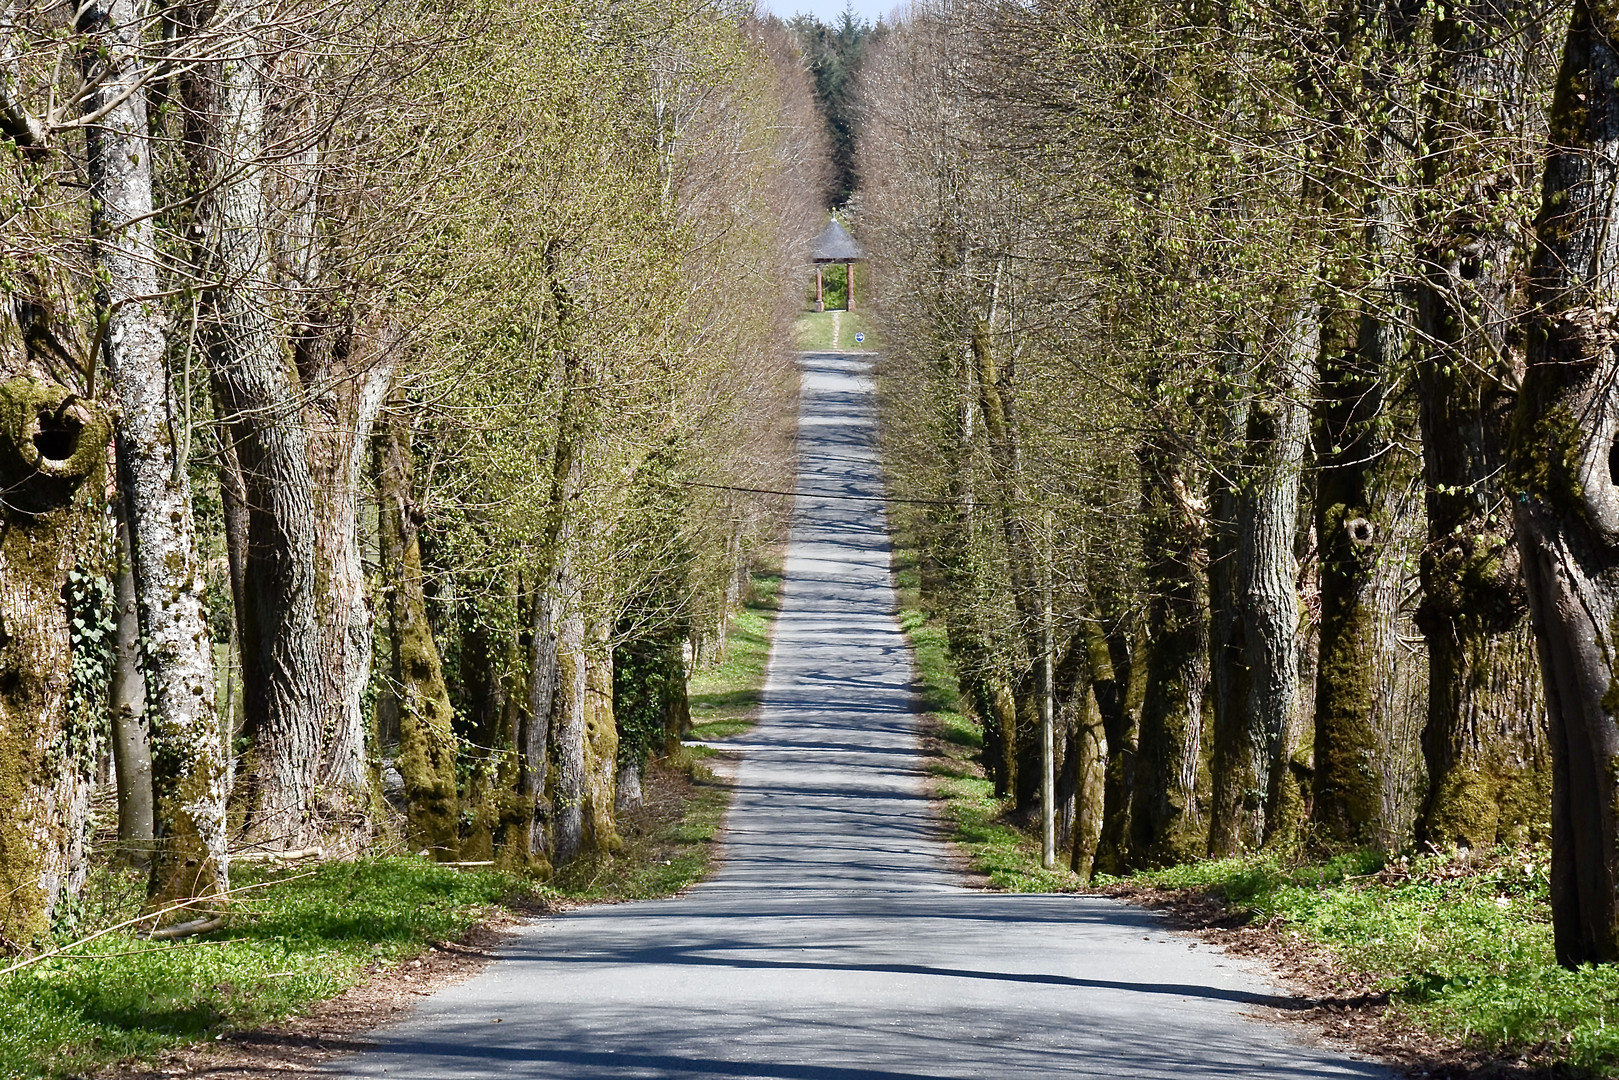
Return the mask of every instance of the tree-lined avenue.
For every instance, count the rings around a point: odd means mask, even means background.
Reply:
[[[816,497],[883,493],[870,357],[809,354],[804,360],[797,506],[765,699],[758,725],[742,739],[721,867],[711,880],[677,899],[587,909],[525,925],[483,975],[433,996],[404,1021],[377,1034],[377,1049],[333,1063],[340,1075],[378,1077],[753,1077],[804,1080],[939,1077],[1384,1077],[1386,1070],[1304,1042],[1301,1032],[1253,1014],[1299,1003],[1235,960],[1166,932],[1156,916],[1095,896],[991,894],[970,889],[952,868],[918,770],[910,654],[894,616],[886,519],[879,504]]]

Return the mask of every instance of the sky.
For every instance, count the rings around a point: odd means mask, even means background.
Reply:
[[[839,19],[845,7],[845,0],[757,0],[758,9],[786,19],[802,12],[817,16],[823,23],[834,23]],[[849,0],[856,18],[875,24],[879,18],[886,17],[900,4],[902,0]]]

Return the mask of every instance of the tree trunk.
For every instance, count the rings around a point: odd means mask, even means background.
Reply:
[[[558,680],[558,631],[562,611],[553,587],[557,582],[549,576],[529,599],[532,606],[528,696],[527,705],[519,735],[520,770],[518,788],[528,825],[523,841],[522,861],[544,872],[549,872],[547,833],[551,818],[551,807],[547,794],[547,784],[552,720]]]
[[[1086,883],[1093,873],[1104,824],[1108,748],[1101,710],[1092,689],[1096,682],[1092,668],[1091,640],[1100,634],[1094,624],[1086,623],[1070,640],[1057,669],[1054,690],[1062,718],[1063,748],[1061,780],[1057,792],[1058,850],[1067,853],[1068,866]]]
[[[623,845],[616,826],[616,784],[618,772],[618,734],[613,709],[613,674],[609,623],[599,617],[593,621],[585,652],[586,674],[586,694],[585,737],[587,752],[585,791],[585,842],[592,851],[616,851]]]
[[[1609,29],[1619,21],[1619,4],[1584,0],[1575,7],[1550,118],[1551,148],[1536,227],[1538,245],[1531,273],[1528,368],[1514,418],[1508,492],[1516,492],[1516,523],[1546,692],[1553,766],[1551,904],[1557,960],[1566,965],[1619,962],[1619,722],[1619,663],[1613,651],[1619,628],[1619,407],[1619,357],[1614,312],[1619,302],[1619,234],[1611,226],[1611,208],[1619,197],[1619,85],[1619,51]]]
[[[1130,820],[1129,858],[1133,865],[1150,866],[1185,861],[1206,851],[1206,824],[1195,799],[1203,726],[1202,703],[1209,682],[1206,577],[1206,509],[1191,495],[1189,453],[1182,433],[1154,426],[1139,450],[1146,590],[1148,594],[1144,696],[1141,709]]]
[[[325,672],[316,591],[317,516],[307,434],[301,418],[302,388],[273,305],[274,278],[265,233],[267,210],[264,192],[265,89],[256,12],[249,12],[240,24],[242,52],[205,64],[190,84],[197,93],[191,108],[206,121],[202,134],[210,188],[203,207],[204,228],[214,239],[203,278],[220,283],[207,296],[212,339],[207,353],[226,432],[240,464],[248,522],[240,624],[246,725],[255,735],[254,768],[249,779],[247,835],[260,844],[296,849],[327,837],[316,798],[327,732],[342,726],[328,717],[344,707],[327,693],[342,678]]]
[[[587,725],[589,710],[587,701],[588,677],[586,650],[586,625],[579,585],[572,571],[571,557],[559,563],[558,585],[561,614],[557,624],[557,677],[553,724],[556,758],[556,780],[553,797],[552,865],[560,868],[573,860],[586,846],[588,764]]]
[[[1038,745],[1033,733],[1038,730],[1034,657],[1039,656],[1042,606],[1030,539],[1022,517],[1021,451],[1012,400],[1011,373],[995,363],[989,324],[981,318],[975,322],[971,340],[980,410],[996,475],[1002,539],[1011,580],[1012,599],[1019,615],[1019,639],[1006,643],[1016,675],[996,702],[997,740],[1001,758],[999,789],[1012,796],[1016,810],[1026,811],[1034,805],[1039,788]]]
[[[1235,772],[1240,763],[1250,695],[1250,669],[1240,586],[1239,541],[1244,489],[1243,454],[1252,397],[1246,352],[1233,341],[1219,353],[1225,370],[1220,384],[1222,424],[1210,471],[1208,565],[1210,617],[1210,673],[1213,725],[1212,796],[1209,853],[1218,856],[1233,854],[1246,846],[1238,834],[1249,778],[1238,778]]]
[[[1209,851],[1220,856],[1256,848],[1289,823],[1279,819],[1290,777],[1288,766],[1296,736],[1299,610],[1294,545],[1297,528],[1298,492],[1308,428],[1311,373],[1319,352],[1319,321],[1316,306],[1307,299],[1293,304],[1256,380],[1257,393],[1249,406],[1237,500],[1235,597],[1240,613],[1246,695],[1215,736],[1214,792]]]
[[[1429,538],[1421,559],[1423,602],[1418,616],[1430,653],[1429,708],[1423,743],[1430,783],[1416,838],[1436,846],[1487,848],[1501,841],[1522,842],[1540,822],[1548,784],[1545,709],[1536,691],[1519,544],[1510,519],[1511,493],[1501,484],[1510,419],[1525,364],[1517,320],[1523,302],[1515,269],[1523,262],[1514,222],[1502,219],[1497,207],[1533,182],[1512,165],[1481,160],[1480,144],[1493,155],[1516,128],[1529,124],[1517,102],[1525,59],[1517,9],[1488,0],[1471,0],[1443,8],[1435,26],[1436,72],[1428,102],[1423,218],[1427,240],[1418,292],[1422,350],[1417,365]]]
[[[130,562],[128,532],[119,514],[120,556],[115,585],[117,627],[109,694],[110,723],[118,806],[119,856],[136,866],[149,867],[154,845],[154,816],[150,735],[145,703],[145,681],[141,666],[139,617],[133,571]]]
[[[409,432],[400,409],[389,416],[377,441],[377,467],[379,536],[391,628],[392,674],[398,701],[400,735],[397,758],[407,806],[407,840],[412,850],[425,850],[441,861],[458,859],[459,807],[451,704],[428,618],[412,478]]]
[[[156,847],[151,883],[156,899],[206,895],[228,883],[225,807],[228,787],[226,757],[215,712],[213,666],[185,456],[188,431],[176,429],[175,418],[189,415],[174,395],[165,365],[165,315],[155,298],[161,295],[154,225],[150,143],[140,43],[147,12],[132,0],[112,0],[91,16],[98,47],[92,65],[104,68],[88,107],[107,114],[87,130],[96,261],[103,274],[106,325],[104,347],[110,386],[121,409],[117,429],[119,482],[125,505],[150,707]]]
[[[393,335],[384,332],[375,343],[366,343],[369,362],[358,364],[343,378],[324,380],[309,407],[320,419],[308,426],[315,525],[314,557],[320,572],[317,605],[323,703],[322,757],[319,764],[317,809],[326,824],[326,839],[354,852],[369,842],[373,803],[371,771],[367,762],[367,725],[361,702],[372,671],[374,621],[367,593],[359,536],[359,499],[376,420],[392,382],[395,362]]]
[[[1100,715],[1107,754],[1103,782],[1101,831],[1094,861],[1094,870],[1115,875],[1125,871],[1137,734],[1136,720],[1144,681],[1140,666],[1133,663],[1131,635],[1135,632],[1129,619],[1107,602],[1104,594],[1095,604],[1095,618],[1085,621],[1092,693]]]
[[[9,810],[0,817],[0,948],[28,948],[46,937],[57,902],[76,891],[85,873],[88,814],[102,720],[100,695],[89,697],[75,683],[70,618],[86,614],[68,610],[69,574],[94,546],[110,428],[105,416],[62,386],[15,378],[0,384],[0,548],[0,799]]]
[[[1362,220],[1361,245],[1340,259],[1323,318],[1316,438],[1317,473],[1314,523],[1320,554],[1320,639],[1315,686],[1312,821],[1323,839],[1347,845],[1389,845],[1405,824],[1389,820],[1385,775],[1399,770],[1388,754],[1392,724],[1388,690],[1399,664],[1396,627],[1400,589],[1388,587],[1393,565],[1405,557],[1396,526],[1407,470],[1394,438],[1399,424],[1389,397],[1404,358],[1406,316],[1400,292],[1401,235],[1406,211],[1395,192],[1409,159],[1402,147],[1415,139],[1412,125],[1397,126],[1411,103],[1394,99],[1401,82],[1392,71],[1408,54],[1415,20],[1410,0],[1393,0],[1380,6],[1350,8],[1349,31],[1380,55],[1360,77],[1365,99],[1352,123],[1364,132],[1363,158],[1335,171],[1340,179],[1323,184],[1338,230],[1351,234]],[[1346,123],[1334,155],[1346,153],[1355,140]]]

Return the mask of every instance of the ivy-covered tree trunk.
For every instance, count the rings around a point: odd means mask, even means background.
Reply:
[[[399,720],[398,768],[403,782],[407,811],[407,839],[412,850],[425,850],[441,861],[458,859],[459,802],[451,705],[437,648],[428,619],[418,530],[421,521],[414,500],[408,426],[401,407],[390,412],[377,441],[378,516],[380,549],[391,631],[391,673],[398,702]]]
[[[618,730],[618,753],[619,763],[618,800],[621,807],[639,806],[642,774],[649,758],[667,753],[678,746],[682,731],[689,727],[690,717],[683,644],[685,627],[675,624],[637,633],[630,627],[620,627],[624,639],[613,651],[613,711]]]
[[[1619,43],[1611,29],[1619,23],[1619,3],[1583,0],[1576,4],[1550,117],[1550,143],[1531,274],[1528,366],[1514,418],[1507,492],[1516,494],[1516,526],[1545,685],[1553,768],[1551,904],[1557,960],[1566,965],[1619,962],[1619,657],[1619,454],[1619,325],[1619,231],[1612,228],[1612,209],[1619,197]]]
[[[69,610],[70,574],[95,544],[110,427],[105,415],[60,385],[21,378],[0,383],[0,590],[0,804],[9,808],[0,818],[0,947],[13,950],[30,947],[46,936],[56,904],[76,890],[85,873],[88,812],[104,718],[100,696],[77,685],[71,620],[87,621],[88,612]],[[91,674],[91,684],[105,677],[105,670]]]
[[[1522,252],[1510,207],[1532,181],[1502,147],[1528,120],[1518,92],[1525,61],[1524,12],[1487,0],[1444,5],[1435,26],[1436,74],[1427,104],[1427,155],[1423,161],[1425,242],[1418,296],[1420,338],[1417,370],[1429,536],[1421,558],[1423,601],[1417,617],[1429,650],[1429,711],[1422,742],[1430,780],[1416,835],[1421,842],[1479,848],[1526,841],[1541,820],[1549,786],[1545,709],[1538,690],[1519,546],[1512,522],[1513,492],[1502,484],[1511,417],[1525,362],[1520,328]]]
[[[226,824],[227,766],[215,710],[213,668],[184,445],[176,445],[176,435],[190,436],[174,419],[186,415],[172,388],[164,356],[167,343],[156,242],[150,137],[143,81],[147,73],[140,41],[149,13],[133,0],[113,0],[84,12],[97,45],[87,63],[101,68],[89,109],[105,114],[87,130],[87,164],[93,204],[94,255],[102,276],[106,324],[104,346],[109,385],[120,407],[117,424],[119,487],[124,501],[149,700],[156,849],[150,885],[158,899],[206,895],[228,884]]]

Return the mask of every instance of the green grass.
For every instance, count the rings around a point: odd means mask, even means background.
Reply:
[[[548,901],[605,902],[644,899],[677,893],[705,876],[730,795],[703,763],[704,748],[684,747],[671,759],[650,764],[644,782],[645,806],[619,817],[623,845],[616,852],[585,854],[542,885],[510,873],[440,866],[416,857],[388,857],[322,865],[307,874],[240,867],[233,876],[235,886],[265,885],[242,893],[224,930],[171,944],[146,942],[128,933],[115,933],[0,979],[0,1077],[63,1077],[87,1073],[121,1061],[149,1059],[162,1051],[289,1017],[423,951],[429,944],[458,938],[503,906],[526,908]],[[701,671],[690,684],[697,737],[718,738],[745,728],[762,688],[780,577],[778,572],[755,573],[746,605],[731,624],[725,661]],[[83,893],[59,944],[139,914],[145,901],[144,874],[102,865]]]
[[[1547,1065],[1563,1063],[1607,1076],[1619,1075],[1619,968],[1590,966],[1571,972],[1555,964],[1549,918],[1546,852],[1499,851],[1488,856],[1386,859],[1359,852],[1326,861],[1291,864],[1269,856],[1207,861],[1131,876],[1126,883],[1212,894],[1257,923],[1272,922],[1330,950],[1348,970],[1363,974],[1376,990],[1388,992],[1396,1021],[1468,1050]]]
[[[876,338],[870,323],[863,312],[828,311],[819,313],[807,312],[801,315],[795,325],[798,349],[808,352],[822,352],[837,349],[845,351],[877,350]],[[854,336],[857,332],[865,334],[864,342],[857,343]],[[838,333],[834,342],[834,327]]]
[[[761,699],[770,649],[771,625],[779,608],[780,570],[767,569],[754,572],[741,610],[732,617],[722,660],[697,670],[689,680],[688,693],[693,726],[689,739],[702,741],[727,739],[745,731],[752,725],[752,715]]]
[[[487,916],[492,908],[514,898],[533,899],[537,893],[529,883],[508,874],[456,870],[410,856],[327,864],[306,875],[238,871],[235,885],[267,884],[244,894],[225,930],[172,944],[146,942],[125,933],[112,934],[0,979],[0,1076],[62,1076],[212,1037],[228,1029],[262,1024],[289,1016],[362,980],[369,972],[413,956],[429,943],[456,938]],[[143,875],[107,869],[100,872],[85,901],[106,926],[137,913],[144,898]]]

